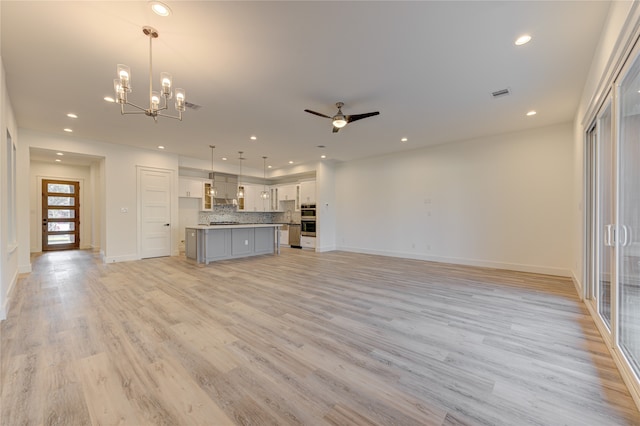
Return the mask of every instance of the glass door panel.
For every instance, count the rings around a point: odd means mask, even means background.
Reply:
[[[619,85],[620,127],[618,168],[619,188],[618,217],[618,280],[619,296],[618,300],[619,342],[620,347],[636,374],[640,374],[640,216],[640,63],[637,59]]]
[[[614,191],[613,181],[614,159],[614,150],[611,133],[611,104],[605,108],[598,121],[597,128],[597,181],[596,216],[597,230],[596,234],[597,244],[597,310],[604,323],[611,329],[611,299],[614,258],[614,235],[613,231],[614,217],[613,199]]]

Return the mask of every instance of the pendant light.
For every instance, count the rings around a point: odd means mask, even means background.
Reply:
[[[242,151],[238,151],[239,153],[239,165],[238,188],[237,197],[240,198],[244,198],[244,187],[240,185],[242,178],[242,160],[244,159],[242,155],[243,153]]]
[[[215,185],[214,164],[214,152],[215,146],[213,145],[209,145],[211,149],[211,172],[210,176],[211,180],[211,185],[209,191],[209,195],[214,198],[217,194],[217,189]]]
[[[266,188],[266,161],[267,157],[263,155],[263,179],[264,181],[263,186],[263,190],[260,194],[261,199],[265,200],[269,198],[269,193]]]

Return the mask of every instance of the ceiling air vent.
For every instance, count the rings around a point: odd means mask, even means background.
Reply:
[[[188,102],[187,100],[185,103],[185,107],[194,110],[198,110],[203,107],[202,106]]]
[[[491,95],[493,98],[497,98],[506,96],[510,94],[511,93],[509,88],[506,88],[504,89],[492,92]]]

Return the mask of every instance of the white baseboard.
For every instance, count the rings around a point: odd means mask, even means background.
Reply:
[[[12,278],[8,288],[7,292],[4,296],[4,300],[2,306],[0,306],[0,321],[6,319],[12,297],[12,293],[15,288],[18,278],[18,271],[16,271]]]
[[[456,264],[517,271],[567,277],[571,277],[573,273],[568,269],[535,265],[521,264],[502,262],[498,262],[474,259],[437,256],[431,256],[418,253],[377,250],[373,250],[354,247],[339,247],[336,249],[340,250],[358,253],[379,255],[393,257],[430,261],[434,262]]]
[[[25,265],[19,265],[18,268],[18,272],[19,274],[30,273],[32,272],[32,265],[33,264],[29,263]]]
[[[581,301],[584,301],[584,288],[581,282],[576,276],[574,271],[572,271],[571,276],[574,286],[576,290],[577,294]]]
[[[119,256],[104,256],[101,252],[101,257],[103,261],[103,263],[114,263],[131,261],[140,260],[140,257],[136,254],[127,255]]]

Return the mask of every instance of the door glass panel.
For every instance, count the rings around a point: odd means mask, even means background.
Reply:
[[[598,252],[597,257],[598,273],[597,294],[598,312],[609,329],[611,325],[611,297],[612,267],[614,262],[613,237],[612,225],[614,221],[613,200],[613,183],[612,176],[614,168],[613,162],[614,158],[611,134],[611,108],[609,104],[598,121],[597,129],[597,196],[596,200],[597,210],[596,218],[597,222],[597,244]]]
[[[640,204],[640,93],[640,63],[637,59],[620,85],[620,126],[618,175],[619,181],[618,228],[619,235],[618,244],[619,254],[618,277],[619,299],[618,297],[619,339],[620,348],[630,363],[636,374],[640,374]]]
[[[49,235],[47,236],[49,245],[64,245],[71,244],[75,243],[75,235],[73,234],[56,234],[54,235]]]
[[[52,219],[56,218],[60,218],[65,219],[75,218],[75,210],[61,209],[49,209],[48,212],[48,218]]]
[[[74,185],[69,184],[53,183],[48,183],[47,185],[47,189],[49,193],[61,193],[72,194],[76,191]]]
[[[51,206],[73,206],[75,201],[75,197],[55,196],[48,196],[48,204]]]
[[[48,225],[48,231],[51,232],[70,231],[74,231],[75,229],[75,223],[73,222],[49,222]]]

